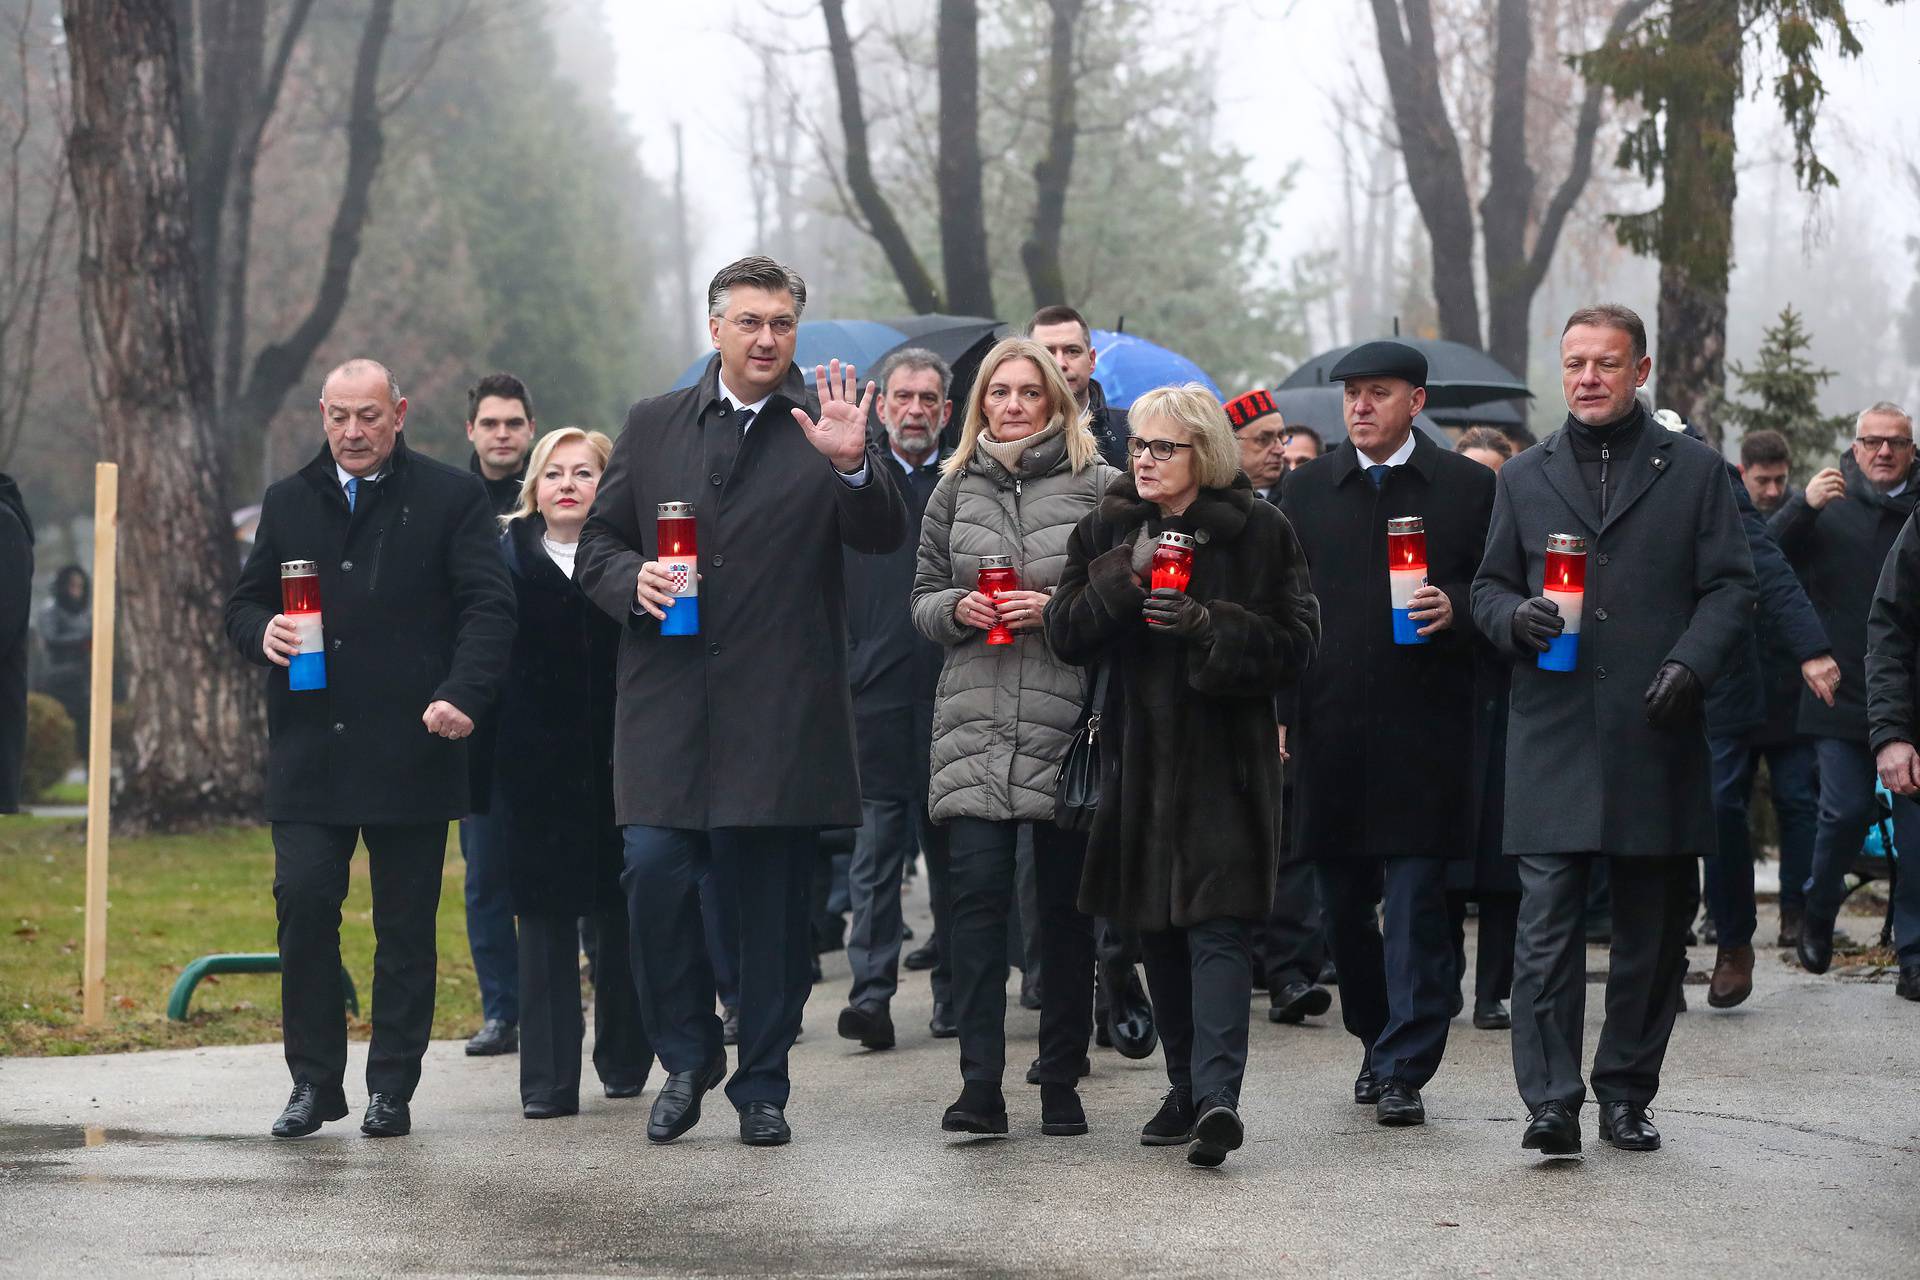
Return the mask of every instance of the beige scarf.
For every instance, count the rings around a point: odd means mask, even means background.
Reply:
[[[1029,450],[1049,440],[1060,433],[1063,428],[1058,420],[1032,435],[1013,442],[1002,442],[995,440],[983,429],[977,441],[979,447],[1003,466],[1010,475],[1019,475],[1020,462]]]

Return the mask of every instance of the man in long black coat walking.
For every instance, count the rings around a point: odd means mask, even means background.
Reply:
[[[468,741],[505,674],[515,626],[513,599],[486,493],[476,477],[407,450],[402,437],[406,403],[385,366],[358,358],[330,373],[320,396],[327,441],[311,464],[266,491],[255,543],[225,609],[228,637],[248,660],[267,668],[269,727],[267,814],[272,823],[286,1058],[295,1083],[290,1102],[273,1127],[275,1136],[300,1136],[348,1113],[343,1086],[347,1047],[338,924],[356,841],[368,846],[376,943],[365,1133],[394,1137],[410,1132],[410,1102],[432,1025],[436,971],[435,925],[449,823],[469,812]],[[282,609],[281,565],[298,559],[318,562],[326,681],[323,690],[289,689],[288,662],[302,650],[302,635]]]
[[[21,803],[26,719],[27,674],[33,570],[34,529],[17,486],[10,476],[0,473],[0,814],[17,812]]]
[[[699,1121],[701,1097],[725,1076],[726,1060],[698,901],[697,879],[711,865],[721,893],[737,908],[740,942],[739,1062],[727,1094],[740,1114],[740,1138],[752,1146],[789,1142],[787,1060],[811,985],[809,893],[818,829],[861,824],[849,691],[842,547],[883,554],[901,543],[907,518],[892,464],[867,442],[868,394],[858,398],[852,370],[818,370],[816,401],[792,361],[806,285],[795,272],[767,258],[746,258],[721,269],[709,286],[709,328],[718,353],[696,385],[634,405],[601,484],[578,550],[576,578],[600,607],[623,623],[615,748],[616,819],[623,827],[633,947],[645,1023],[669,1075],[648,1124],[649,1140],[670,1143]],[[662,634],[677,585],[659,559],[656,508],[669,503],[694,503],[699,538],[698,635]]]
[[[1439,447],[1413,424],[1425,400],[1426,359],[1416,350],[1389,340],[1356,346],[1329,374],[1343,385],[1348,441],[1287,476],[1279,503],[1301,539],[1322,611],[1322,647],[1281,716],[1288,733],[1284,748],[1297,758],[1295,850],[1315,863],[1345,1025],[1364,1045],[1354,1101],[1373,1104],[1382,1125],[1420,1125],[1426,1117],[1421,1092],[1441,1063],[1457,983],[1445,894],[1447,860],[1470,855],[1478,793],[1473,775],[1475,627],[1468,601],[1472,579],[1485,539],[1495,486],[1492,471]],[[1388,520],[1413,515],[1423,518],[1428,572],[1409,604],[1421,643],[1396,643],[1388,571]]]
[[[1614,907],[1605,1019],[1593,1069],[1602,1138],[1622,1150],[1654,1150],[1661,1138],[1647,1116],[1679,1003],[1700,858],[1715,850],[1715,822],[1702,700],[1752,626],[1756,578],[1721,456],[1711,448],[1653,423],[1634,395],[1651,371],[1643,322],[1631,310],[1610,304],[1577,310],[1562,331],[1561,357],[1569,419],[1561,429],[1502,467],[1484,562],[1474,583],[1473,610],[1483,632],[1514,660],[1507,751],[1505,849],[1518,857],[1523,893],[1516,948],[1511,1036],[1517,1082],[1531,1117],[1522,1146],[1556,1156],[1579,1151],[1586,956],[1582,921],[1590,866],[1607,857]],[[1558,533],[1585,538],[1584,617],[1567,619],[1543,593],[1548,538]],[[1574,671],[1541,670],[1535,658],[1571,623],[1579,638]]]
[[[904,871],[918,849],[926,849],[936,940],[946,914],[945,833],[927,819],[928,780],[934,695],[946,651],[914,628],[910,608],[921,524],[927,502],[939,480],[940,436],[950,413],[951,368],[930,350],[909,348],[889,354],[876,373],[888,458],[904,491],[909,535],[885,556],[845,551],[850,682],[855,719],[863,814],[848,873],[852,921],[846,948],[852,979],[847,1006],[838,1017],[838,1034],[872,1049],[892,1048],[896,1041],[890,1006],[897,987],[903,928],[901,889]],[[948,1002],[946,967],[936,952],[934,1034],[957,1033]]]

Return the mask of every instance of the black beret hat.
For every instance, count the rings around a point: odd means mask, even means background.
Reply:
[[[1377,340],[1355,346],[1338,361],[1328,375],[1329,383],[1340,383],[1352,378],[1386,376],[1402,379],[1417,387],[1425,387],[1428,371],[1427,360],[1421,352],[1405,344],[1388,340]]]

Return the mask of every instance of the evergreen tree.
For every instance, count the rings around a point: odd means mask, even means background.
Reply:
[[[1735,363],[1730,366],[1741,396],[1751,397],[1755,403],[1727,402],[1724,415],[1744,432],[1775,430],[1788,441],[1794,471],[1804,477],[1831,463],[1844,442],[1852,420],[1844,415],[1822,415],[1818,403],[1819,389],[1836,375],[1833,370],[1817,367],[1807,355],[1811,339],[1790,304],[1765,332],[1754,368]]]

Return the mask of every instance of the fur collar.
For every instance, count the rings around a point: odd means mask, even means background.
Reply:
[[[1241,535],[1257,497],[1245,473],[1237,473],[1231,486],[1224,489],[1202,488],[1183,516],[1192,524],[1200,541],[1231,541]],[[1132,474],[1125,474],[1111,484],[1098,509],[1101,518],[1123,534],[1145,524],[1158,510],[1157,505],[1140,499]]]

